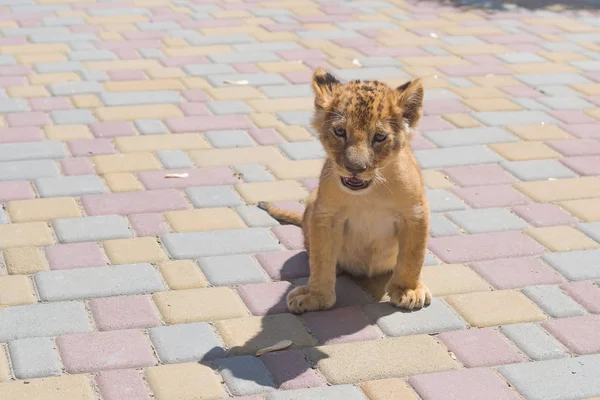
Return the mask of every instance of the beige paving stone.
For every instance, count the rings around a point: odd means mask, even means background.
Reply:
[[[36,247],[14,247],[10,248],[6,248],[3,252],[3,254],[8,274],[20,274],[27,275],[48,270],[49,268],[43,249]]]
[[[432,67],[426,67],[414,66],[412,67],[403,67],[403,70],[413,77],[423,77],[440,76],[444,76],[441,72],[436,69]],[[396,59],[401,60],[401,56]]]
[[[165,150],[184,150],[182,151],[211,148],[205,140],[199,133],[187,133],[183,134],[156,135],[142,136],[135,136],[119,137],[114,140],[116,146],[122,153],[141,152],[155,152]]]
[[[185,78],[180,78],[180,80],[183,84],[185,88],[190,88],[207,89],[211,87],[211,86],[206,80],[206,79],[198,77],[183,77]]]
[[[467,87],[465,88],[452,88],[451,90],[460,96],[466,99],[498,99],[511,97],[507,93],[495,87]]]
[[[266,165],[275,162],[287,160],[275,147],[267,146],[255,146],[257,147],[235,148],[230,148],[203,150],[190,151],[189,156],[196,165],[200,167],[223,166],[242,164],[261,164]]]
[[[413,390],[409,387],[407,383],[401,379],[397,378],[387,378],[389,379],[373,380],[360,383],[360,387],[370,400],[393,400],[397,399],[406,400],[418,400],[418,398]]]
[[[598,109],[591,109],[587,110],[584,110],[585,113],[594,118],[599,119],[600,119],[600,110]]]
[[[161,365],[148,368],[145,371],[147,381],[154,394],[156,400],[189,400],[212,399],[224,398],[228,397],[221,384],[221,380],[210,367],[197,363],[182,363],[184,364]]]
[[[600,83],[590,83],[588,84],[576,84],[568,85],[572,88],[586,95],[591,96],[596,96],[600,95]]]
[[[541,181],[521,182],[513,186],[536,202],[555,202],[560,201],[582,199],[600,197],[600,178],[596,177],[580,177],[574,178]]]
[[[330,384],[351,384],[356,382],[407,376],[418,374],[458,369],[460,365],[450,357],[446,348],[433,337],[426,335],[415,335],[402,337],[381,339],[317,347],[308,350],[309,356],[326,378]]]
[[[542,142],[530,141],[528,142],[517,142],[492,144],[488,146],[501,156],[510,161],[520,161],[529,160],[546,159],[561,158],[561,154],[555,151]]]
[[[32,379],[9,382],[4,383],[0,383],[0,399],[15,400],[65,400],[69,399],[78,400],[93,400],[96,398],[88,377],[84,375],[66,375],[58,377],[52,377],[37,379]]]
[[[229,319],[215,322],[215,326],[223,339],[231,354],[253,354],[260,349],[269,346],[282,340],[291,340],[294,347],[314,346],[316,343],[306,330],[299,319],[294,315],[286,313],[260,317],[256,316],[243,318]]]
[[[485,44],[481,45],[477,44],[471,45],[455,45],[445,46],[445,49],[454,54],[458,56],[483,55],[491,55],[504,53],[508,53],[512,52],[512,50],[503,45]]]
[[[112,192],[121,192],[140,191],[144,190],[144,187],[134,174],[127,172],[119,172],[115,173],[108,173],[103,176],[105,180],[107,185]]]
[[[538,74],[542,71],[549,74],[552,73],[567,73],[578,72],[578,69],[574,67],[567,64],[555,63],[534,63],[532,64],[509,64],[505,65],[507,68],[516,74]]]
[[[523,84],[519,81],[511,76],[491,75],[493,76],[487,76],[473,77],[467,78],[478,86],[491,87],[518,86]]]
[[[67,53],[70,51],[70,47],[66,44],[26,44],[22,45],[16,45],[2,46],[0,49],[0,54],[10,54],[14,55],[19,54],[27,54],[50,53]]]
[[[260,128],[276,128],[286,126],[283,122],[278,119],[273,115],[268,113],[254,113],[249,116],[255,125]]]
[[[145,71],[149,77],[153,79],[170,78],[178,78],[182,77],[187,76],[185,72],[181,69],[176,67],[163,67],[161,68],[156,68],[146,69]]]
[[[113,81],[105,82],[104,86],[107,91],[114,92],[146,91],[176,90],[181,90],[185,88],[182,82],[176,79],[154,79],[152,80],[120,81]]]
[[[582,54],[577,53],[573,52],[557,52],[543,51],[539,51],[535,54],[556,62],[567,62],[587,60],[587,58]]]
[[[283,180],[290,180],[308,178],[319,178],[324,163],[324,159],[313,159],[311,160],[293,160],[274,163],[269,164],[268,167],[276,178]]]
[[[213,288],[189,289],[155,293],[153,299],[157,306],[164,320],[168,324],[176,324],[193,322],[208,321],[241,317],[249,315],[244,305],[237,295],[230,288],[222,287],[217,287]]]
[[[32,304],[37,302],[34,289],[31,281],[27,276],[21,275],[8,275],[6,276],[0,276],[0,305],[13,306],[19,305]]]
[[[136,238],[109,240],[102,242],[107,255],[113,265],[142,263],[146,262],[150,263],[164,261],[168,260],[168,256],[154,237],[138,237]]]
[[[279,201],[302,200],[306,198],[309,194],[298,182],[289,180],[287,181],[259,182],[251,183],[244,183],[235,185],[235,188],[244,200],[249,204],[255,204],[261,201]]]
[[[165,212],[165,217],[175,232],[209,231],[214,230],[228,229],[245,228],[246,226],[242,219],[234,210],[229,208],[214,207],[210,208]]]
[[[29,82],[33,85],[43,85],[52,83],[74,81],[81,81],[80,77],[75,73],[69,72],[64,73],[60,73],[38,74],[33,73],[27,76]]]
[[[22,200],[8,201],[6,208],[13,222],[22,222],[49,221],[60,218],[81,217],[82,214],[77,203],[74,198],[68,197],[59,197],[55,198],[43,198]]]
[[[281,62],[273,62],[257,63],[256,66],[260,69],[266,72],[278,73],[291,72],[311,71],[308,67],[301,62],[295,61],[285,61]]]
[[[100,107],[95,109],[95,112],[99,120],[104,121],[132,121],[138,119],[163,119],[168,118],[183,117],[183,112],[176,106],[172,104],[162,104],[160,105],[147,105],[127,106],[105,107]]]
[[[524,322],[533,322],[545,320],[547,317],[538,307],[521,292],[514,290],[500,290],[496,291],[480,292],[474,293],[453,295],[446,297],[446,301],[473,327],[484,327]]]
[[[600,198],[592,198],[590,199],[585,199],[571,200],[558,203],[558,205],[568,211],[583,222],[600,222]]]
[[[471,98],[463,100],[463,103],[475,111],[483,112],[488,111],[518,111],[522,110],[522,107],[515,103],[514,103],[507,99],[503,98]]]
[[[92,108],[99,107],[103,106],[103,104],[97,95],[89,94],[83,94],[79,95],[71,96],[71,99],[74,105],[78,108]]]
[[[303,97],[301,98],[268,99],[262,100],[249,100],[245,102],[257,112],[270,112],[297,111],[312,110],[314,106],[314,97]]]
[[[62,125],[58,126],[48,125],[43,127],[46,137],[50,140],[58,140],[65,141],[81,139],[92,139],[93,137],[92,133],[87,125],[79,125],[75,124],[73,125]]]
[[[232,53],[233,51],[230,46],[218,45],[212,46],[197,46],[191,47],[171,48],[167,48],[163,49],[163,53],[167,56],[172,57],[195,56],[201,56],[217,54],[221,54]]]
[[[307,141],[314,140],[314,138],[309,131],[304,128],[300,126],[280,125],[274,127],[288,142]]]
[[[429,56],[425,57],[403,57],[401,58],[404,63],[409,66],[430,67],[436,68],[439,67],[456,66],[469,65],[469,62],[457,56]]]
[[[160,68],[163,66],[157,60],[147,59],[134,59],[132,60],[121,60],[99,61],[88,61],[83,63],[85,67],[91,70],[142,70],[156,68]]]
[[[491,290],[490,286],[485,280],[469,267],[461,264],[444,264],[435,266],[427,266],[422,269],[422,280],[432,293],[432,295],[437,297],[455,294],[471,293]]]
[[[481,126],[481,123],[469,115],[467,114],[457,113],[455,114],[446,114],[441,117],[445,119],[459,128],[468,128],[477,127]]]
[[[158,263],[157,266],[163,277],[170,289],[176,290],[187,289],[202,288],[207,286],[207,282],[200,269],[193,261],[187,260],[172,260]]]
[[[188,47],[189,45],[183,38],[165,37],[160,40],[165,44],[165,46],[173,48],[178,47]]]
[[[559,127],[554,125],[545,124],[545,125],[536,124],[534,125],[509,125],[504,128],[516,135],[523,140],[534,141],[557,140],[571,139],[573,137]]]
[[[440,30],[444,32],[453,36],[466,36],[489,35],[504,35],[507,33],[500,28],[493,26],[454,26],[450,25],[440,27]]]
[[[9,97],[20,98],[30,98],[47,97],[50,95],[44,86],[26,86],[22,87],[15,87],[7,88],[6,91]]]
[[[526,233],[551,251],[558,252],[577,250],[591,249],[600,247],[600,245],[580,231],[570,226],[555,226],[551,227],[542,227],[525,230]]]
[[[5,349],[1,346],[0,347],[0,383],[10,381],[11,377],[11,373],[10,368],[8,362],[8,357],[7,357]]]
[[[454,185],[449,179],[446,175],[439,171],[435,170],[423,170],[422,175],[423,181],[426,186],[431,189],[449,189],[454,187]]]
[[[85,18],[86,23],[93,25],[106,25],[119,24],[134,23],[147,22],[148,18],[144,16],[138,15],[118,15],[114,16],[89,16]]]
[[[151,170],[157,170],[161,169],[161,164],[152,153],[144,153],[139,153],[120,154],[100,155],[91,157],[99,174],[104,174],[118,172],[133,172]]]
[[[253,87],[247,86],[243,87],[208,88],[206,91],[210,96],[210,97],[216,100],[241,100],[260,99],[264,99],[265,97],[259,90]]]

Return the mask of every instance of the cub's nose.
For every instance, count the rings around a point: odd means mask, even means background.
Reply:
[[[348,171],[354,174],[358,174],[363,172],[367,170],[367,165],[365,164],[351,163],[353,164],[346,163],[344,166]]]

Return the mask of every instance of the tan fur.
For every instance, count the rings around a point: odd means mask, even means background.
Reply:
[[[318,188],[309,197],[304,215],[280,209],[265,203],[259,205],[277,219],[302,226],[310,265],[310,276],[308,285],[296,288],[288,294],[287,301],[290,311],[297,313],[330,308],[335,304],[336,265],[350,274],[368,276],[394,271],[386,287],[393,305],[407,309],[420,308],[431,301],[431,293],[421,282],[420,275],[426,252],[429,224],[429,209],[423,188],[420,170],[409,145],[411,127],[417,124],[422,114],[423,87],[418,78],[394,90],[381,82],[353,82],[342,84],[320,67],[313,75],[313,89],[315,93],[315,113],[313,124],[327,153]],[[351,168],[360,179],[371,180],[370,186],[360,191],[350,190],[341,183],[341,177],[352,177]],[[340,137],[333,133],[336,126],[345,128],[345,137]],[[374,134],[388,134],[386,141],[374,142]]]

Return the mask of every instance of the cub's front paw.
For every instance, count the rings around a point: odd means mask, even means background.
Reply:
[[[390,302],[395,306],[403,309],[410,310],[420,309],[425,305],[429,305],[431,302],[431,293],[427,287],[421,283],[414,289],[409,289],[400,287],[393,285],[388,285],[387,291],[390,297]]]
[[[296,314],[311,311],[330,309],[334,305],[336,300],[335,293],[328,294],[312,292],[309,287],[305,285],[296,288],[289,293],[287,297],[287,302],[288,308],[291,312]]]

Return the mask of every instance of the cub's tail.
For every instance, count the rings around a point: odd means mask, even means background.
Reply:
[[[296,212],[279,208],[270,204],[270,203],[261,201],[256,205],[261,209],[267,212],[271,216],[275,219],[281,222],[284,222],[298,226],[302,226],[303,216],[301,213]]]

